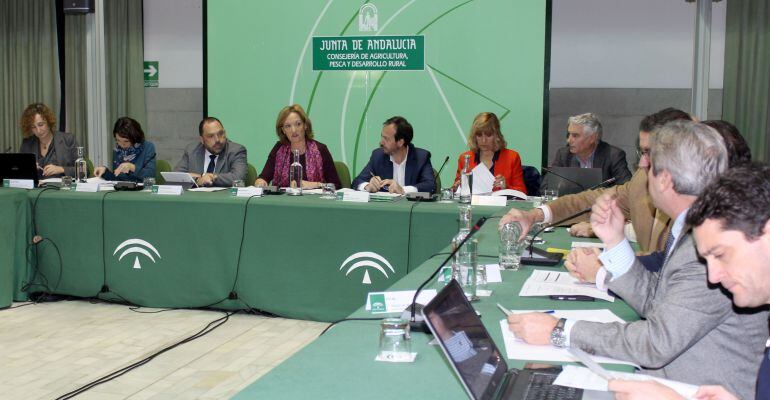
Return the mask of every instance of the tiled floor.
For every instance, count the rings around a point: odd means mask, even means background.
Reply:
[[[158,313],[136,313],[126,306],[82,301],[61,301],[63,302],[37,304],[0,311],[0,399],[53,399],[92,381],[144,358],[165,347],[200,331],[209,323],[223,316],[224,312],[210,311],[177,310]],[[236,314],[220,327],[205,336],[164,353],[146,364],[112,381],[96,387],[75,398],[80,399],[227,399],[316,338],[328,324],[314,322]]]

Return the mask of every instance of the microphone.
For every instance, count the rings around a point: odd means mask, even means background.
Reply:
[[[411,330],[429,333],[429,330],[422,318],[417,319],[416,313],[418,305],[422,309],[422,305],[416,303],[417,298],[422,289],[432,280],[433,280],[438,273],[459,250],[484,224],[487,220],[491,219],[502,218],[500,217],[483,217],[479,219],[466,236],[459,244],[425,281],[418,287],[415,293],[411,304],[402,314],[402,318],[407,315],[409,320]]]
[[[608,179],[587,189],[588,190],[592,190],[608,186],[616,182],[617,178],[616,177],[612,177]]]
[[[446,156],[441,166],[438,171],[434,174],[434,183],[440,174],[447,163],[449,159],[449,156]],[[435,192],[437,192],[442,188],[437,187],[435,188]]]
[[[583,190],[586,190],[585,186],[574,180],[566,177],[555,172],[551,169],[547,167],[542,167],[542,170],[546,171],[547,173],[552,174],[554,175],[578,186]]]
[[[528,245],[528,250],[531,257],[533,249],[534,242],[536,237],[546,229],[556,226],[564,222],[590,212],[592,208],[592,205],[586,208],[560,220],[553,222],[549,224],[545,224],[534,234],[529,246]]]
[[[408,193],[406,196],[407,200],[412,201],[436,201],[437,197],[435,193],[438,193],[441,188],[439,188],[434,184],[434,194],[432,194],[429,192],[420,192]],[[449,156],[446,157],[440,168],[434,175],[434,183],[435,183],[437,177],[443,169],[449,159]]]

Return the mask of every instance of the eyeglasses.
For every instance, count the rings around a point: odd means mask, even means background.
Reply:
[[[282,125],[282,129],[286,131],[291,130],[292,126],[293,127],[297,129],[301,128],[304,125],[302,121],[297,121],[293,124],[289,123]]]
[[[637,158],[640,159],[645,156],[649,158],[650,154],[650,150],[649,149],[641,150],[642,149],[637,149],[636,152]]]

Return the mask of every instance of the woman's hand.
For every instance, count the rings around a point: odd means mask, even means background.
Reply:
[[[302,180],[302,188],[305,189],[315,189],[320,188],[324,185],[323,184],[322,182],[315,182]]]
[[[135,165],[129,162],[125,162],[121,164],[116,168],[114,173],[116,176],[125,173],[134,172],[136,168]]]
[[[43,175],[46,176],[50,176],[55,175],[64,174],[64,168],[56,165],[50,164],[46,165],[43,169]]]
[[[498,187],[502,189],[504,189],[507,187],[505,177],[502,175],[496,175],[493,183],[493,187]]]
[[[95,168],[94,172],[94,176],[97,177],[101,177],[106,171],[106,167],[102,166]]]
[[[254,183],[253,185],[257,187],[264,187],[268,186],[268,182],[263,179],[259,178],[257,178]]]

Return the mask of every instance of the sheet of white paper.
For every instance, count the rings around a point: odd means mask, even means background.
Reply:
[[[555,385],[573,387],[588,390],[607,391],[607,381],[587,368],[573,365],[565,365],[562,371],[554,382]],[[671,388],[684,397],[688,399],[693,399],[699,386],[692,385],[685,383],[664,379],[642,374],[636,374],[613,371],[607,371],[613,378],[620,379],[642,381],[653,380],[658,382]]]
[[[230,189],[231,188],[223,187],[195,187],[197,188],[192,188],[188,189],[188,191],[195,192],[213,192]]]
[[[105,184],[110,183],[115,184],[115,182],[108,181],[100,177],[90,177],[92,178],[87,178],[86,181],[88,183],[92,183]]]
[[[479,163],[472,171],[473,176],[472,189],[472,194],[476,194],[491,193],[493,189],[494,177],[485,164]]]
[[[550,345],[530,345],[516,338],[514,334],[509,330],[507,318],[499,321],[505,346],[507,358],[511,359],[534,360],[557,362],[579,362],[566,348],[560,348]],[[625,322],[607,309],[600,309],[598,310],[555,310],[552,315],[557,318],[565,318],[596,322]],[[639,367],[632,362],[619,360],[606,357],[591,356],[596,362],[601,363],[624,364]],[[540,312],[537,310],[511,310],[513,314],[532,312]]]
[[[39,180],[39,184],[50,183],[61,183],[63,179],[59,178],[48,178],[46,179]]]
[[[337,190],[337,193],[354,192],[357,190],[350,188],[342,188]]]
[[[373,193],[372,196],[385,197],[394,197],[392,198],[403,196],[402,194],[386,192],[375,192],[377,193]]]
[[[517,198],[522,200],[526,200],[528,199],[527,195],[523,193],[520,191],[512,189],[503,189],[496,191],[492,192],[493,197],[494,196],[513,196]]]
[[[386,313],[401,312],[411,305],[416,290],[407,290],[405,291],[371,292],[367,296],[365,308],[367,310],[371,310],[370,297],[373,294],[383,293],[385,295],[386,307]],[[426,289],[421,291],[417,298],[416,302],[420,304],[426,304],[437,295],[437,290],[433,289]]]
[[[323,189],[319,188],[314,188],[316,189],[303,189],[302,192],[304,194],[308,194],[319,195],[323,194]]]
[[[519,294],[524,297],[557,295],[579,295],[588,296],[612,302],[614,302],[614,296],[610,295],[606,292],[598,289],[592,284],[586,284],[580,283],[577,279],[570,276],[567,272],[540,270],[534,270],[531,275],[525,282]]]
[[[603,243],[599,242],[593,242],[577,241],[573,241],[571,245],[571,248],[598,248],[602,249],[605,247]]]
[[[487,283],[495,283],[502,282],[502,277],[500,271],[499,264],[488,264],[483,266],[487,269],[486,270]]]

